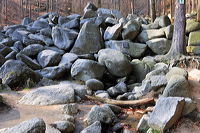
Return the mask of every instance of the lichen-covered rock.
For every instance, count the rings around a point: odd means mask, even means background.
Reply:
[[[93,21],[89,21],[85,23],[82,27],[77,38],[73,47],[71,51],[69,52],[74,53],[79,55],[84,54],[94,54],[98,52],[102,47],[103,45],[103,41],[100,31],[99,27],[92,22]]]
[[[141,43],[145,43],[150,40],[152,39],[165,37],[164,29],[160,28],[162,29],[154,29],[144,30],[140,33],[139,34],[137,37],[137,38]]]
[[[102,130],[101,125],[102,124],[98,121],[95,122],[91,125],[82,130],[81,133],[101,133],[101,128]]]
[[[44,50],[38,54],[37,59],[39,63],[43,68],[46,67],[51,66],[55,66],[59,64],[57,63],[59,63],[61,59],[61,55],[59,53],[52,50]]]
[[[29,57],[21,53],[19,53],[16,55],[16,59],[21,61],[25,64],[30,68],[34,70],[37,70],[41,68],[41,67],[38,63],[38,62],[33,60]]]
[[[57,85],[53,85],[49,86],[41,87],[29,92],[25,95],[23,96],[19,102],[19,103],[29,105],[51,105],[62,104],[71,103],[75,102],[75,98],[74,97],[75,95],[73,86],[69,84],[59,84]]]
[[[163,132],[170,128],[173,124],[175,124],[181,116],[182,111],[184,106],[185,101],[184,98],[176,97],[169,97],[167,98],[162,98],[158,100],[154,109],[148,121],[148,124],[150,128],[157,130],[160,132]]]
[[[71,71],[71,75],[74,79],[79,80],[86,81],[90,79],[98,79],[100,80],[103,76],[103,72],[104,74],[105,67],[99,63],[95,61],[84,59],[80,59],[76,60],[72,66]]]
[[[104,34],[104,40],[116,40],[120,34],[122,29],[122,24],[120,23],[118,24],[117,24],[111,27],[107,27],[107,28]]]
[[[190,96],[189,89],[188,81],[187,80],[184,76],[180,75],[173,75],[168,82],[168,83],[164,90],[163,95],[165,97],[188,97]]]
[[[189,33],[195,31],[200,30],[200,23],[195,21],[196,20],[187,20],[186,23],[186,33]]]
[[[42,45],[38,44],[32,44],[34,45],[30,45],[26,47],[22,50],[22,53],[30,57],[34,57],[38,55],[37,54],[44,50],[44,47]]]
[[[105,106],[101,107],[96,105],[97,106],[92,107],[92,108],[88,114],[87,119],[87,123],[90,125],[96,122],[96,121],[100,121],[102,124],[106,124],[108,125],[112,124],[112,123],[114,119],[115,118],[116,118],[115,114],[113,113],[111,109],[107,106]]]
[[[70,66],[68,69],[66,66],[56,66],[52,67],[46,67],[42,69],[35,71],[43,77],[54,80],[57,80],[61,78],[67,74],[67,72],[71,71],[70,70]]]
[[[88,90],[89,89],[94,91],[99,90],[104,90],[104,84],[100,81],[96,79],[91,79],[87,80],[85,84],[86,84]]]
[[[4,65],[1,66],[0,71],[0,78],[2,78],[3,83],[9,85],[9,87],[16,87],[20,85],[25,84],[28,79],[30,79],[34,82],[36,82],[36,83],[40,81],[41,77],[35,72],[22,62],[17,60],[9,60],[5,62]]]
[[[127,54],[134,58],[140,58],[145,52],[147,48],[147,45],[146,44],[138,43],[133,43],[132,41],[128,40],[120,40],[122,41],[114,40],[109,40],[111,41],[106,41],[105,44],[106,48],[114,49],[120,51],[125,54]]]
[[[129,61],[125,55],[119,51],[111,49],[103,49],[99,51],[98,54],[99,55],[98,62],[106,66],[106,67],[109,72],[110,73],[115,76],[122,77],[126,76],[131,73],[132,67]]]
[[[188,47],[189,46],[200,46],[200,32],[191,32],[189,35]]]
[[[166,75],[167,79],[168,82],[172,76],[175,75],[181,75],[185,77],[187,80],[188,78],[188,72],[185,70],[181,68],[177,67],[174,67],[171,69],[170,70]]]
[[[75,130],[75,125],[72,123],[68,121],[57,121],[52,124],[52,125],[62,133],[69,133],[73,132],[74,128]]]
[[[135,20],[130,20],[130,22],[129,20],[123,28],[122,33],[122,37],[125,41],[125,39],[134,40],[138,34],[140,30],[140,24]]]
[[[9,133],[13,132],[18,133],[29,133],[27,132],[32,133],[30,132],[34,133],[38,132],[39,133],[45,133],[46,126],[44,121],[42,119],[38,118],[33,118],[33,119],[26,121],[23,122],[13,127],[9,128],[2,133]]]
[[[170,49],[171,45],[172,42],[169,40],[165,38],[156,38],[158,39],[153,39],[146,42],[146,43],[148,46],[155,54],[162,55],[166,54]]]
[[[54,27],[52,30],[52,36],[54,44],[54,45],[63,50],[69,50],[70,46],[71,48],[74,43],[78,35],[78,33],[72,30],[66,28]]]

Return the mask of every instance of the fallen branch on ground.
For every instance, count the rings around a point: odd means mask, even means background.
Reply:
[[[109,104],[118,105],[129,105],[134,106],[143,105],[151,103],[155,103],[154,98],[150,98],[138,100],[126,101],[119,100],[115,100],[103,98],[95,97],[86,95],[86,96],[88,99],[102,102]]]

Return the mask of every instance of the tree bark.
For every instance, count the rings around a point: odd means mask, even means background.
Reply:
[[[101,8],[101,0],[98,0],[98,8]]]
[[[134,10],[135,5],[135,1],[133,0],[131,2],[131,6],[132,14],[134,14],[134,12],[135,8]]]
[[[194,0],[192,0],[192,11],[194,11],[195,7],[195,5]]]
[[[197,21],[200,22],[200,0],[198,0],[198,4],[197,13]]]
[[[179,0],[176,0],[175,14],[174,23],[174,27],[172,43],[170,50],[167,54],[167,56],[166,54],[167,59],[173,59],[177,57],[179,57],[184,54],[186,53],[186,49],[185,34],[186,21],[185,14],[186,10],[185,3],[184,4],[180,4]]]
[[[155,0],[150,0],[150,8],[151,20],[152,24],[156,18],[156,14],[155,5]]]
[[[151,103],[155,103],[154,98],[150,98],[138,100],[127,101],[115,100],[103,98],[94,97],[86,95],[86,96],[88,99],[102,102],[109,104],[118,105],[123,105],[121,106],[127,105],[136,106],[143,105]]]
[[[149,17],[150,15],[150,4],[149,0],[147,0],[147,13]]]
[[[2,9],[3,1],[0,1],[0,28],[2,25]]]
[[[170,0],[170,10],[171,20],[173,17],[173,0]]]

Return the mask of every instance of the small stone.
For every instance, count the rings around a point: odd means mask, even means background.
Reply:
[[[58,122],[54,122],[52,125],[62,133],[70,133],[74,130],[75,126],[73,123],[66,121],[56,121]]]
[[[99,90],[104,90],[104,86],[102,82],[96,79],[90,79],[86,81],[86,84],[87,88],[94,91]]]
[[[82,130],[81,133],[101,133],[101,128],[102,130],[101,125],[102,124],[98,121],[95,122],[91,125]]]
[[[61,108],[64,114],[73,115],[73,114],[77,114],[78,112],[78,105],[76,103],[73,103],[69,104],[61,105]]]

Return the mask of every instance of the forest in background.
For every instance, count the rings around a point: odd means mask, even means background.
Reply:
[[[59,13],[60,16],[65,16],[76,13],[81,15],[83,14],[83,10],[87,3],[87,2],[91,2],[97,6],[98,7],[110,9],[115,9],[121,11],[124,16],[133,13],[137,15],[146,15],[150,16],[150,0],[1,0],[0,7],[0,24],[4,26],[7,25],[19,24],[24,17],[28,17],[32,18],[36,20],[39,16],[47,12],[55,12]],[[175,0],[155,0],[156,2],[156,8],[157,16],[164,15],[168,15],[166,14],[172,13],[172,17],[174,13]],[[197,7],[197,1],[199,0],[187,0],[186,9],[187,7],[187,13],[190,13],[195,11]]]

